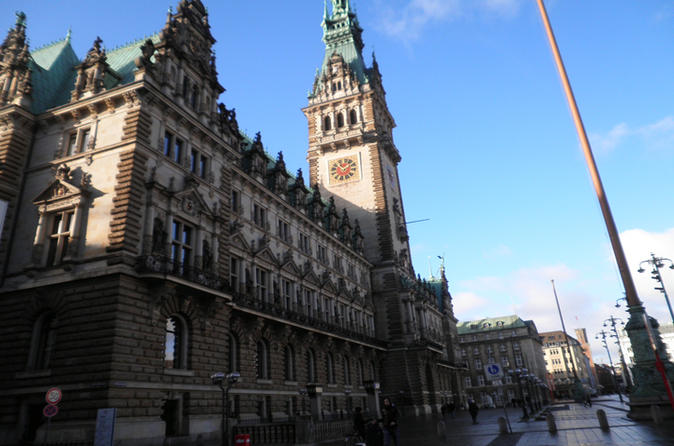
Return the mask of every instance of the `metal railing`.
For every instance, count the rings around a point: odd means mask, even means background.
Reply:
[[[251,438],[251,443],[257,446],[266,445],[292,445],[296,443],[296,431],[294,423],[271,423],[267,424],[241,425],[233,426],[233,435],[242,434],[248,434]]]
[[[139,257],[136,267],[137,271],[143,273],[157,273],[167,275],[175,276],[200,285],[216,290],[226,292],[230,290],[229,282],[213,272],[197,268],[193,266],[179,262],[164,255],[148,255]]]

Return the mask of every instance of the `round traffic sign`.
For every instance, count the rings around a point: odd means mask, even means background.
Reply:
[[[62,397],[62,393],[60,389],[56,387],[53,387],[48,390],[45,396],[45,399],[48,404],[53,405],[57,404],[61,401]]]
[[[496,364],[492,364],[487,367],[487,371],[491,376],[495,376],[500,374],[500,367]]]
[[[43,415],[48,418],[50,418],[54,416],[58,413],[58,406],[50,404],[47,404],[43,409]]]

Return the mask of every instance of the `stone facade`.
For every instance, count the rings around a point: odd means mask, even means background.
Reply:
[[[543,340],[543,349],[548,372],[552,375],[555,389],[556,395],[562,397],[572,397],[575,390],[573,385],[576,377],[579,379],[586,391],[591,391],[593,380],[588,358],[585,356],[583,348],[580,342],[571,336],[567,336],[561,331],[553,331],[549,332],[541,333]]]
[[[465,389],[461,399],[463,403],[472,398],[480,405],[489,406],[508,404],[515,400],[529,397],[540,401],[547,400],[546,382],[546,373],[541,340],[533,320],[526,321],[515,315],[504,316],[458,323],[458,329],[461,359],[466,364],[467,370],[463,377]],[[484,368],[491,364],[497,364],[503,372],[503,378],[490,380]],[[518,381],[515,371],[527,369],[526,374],[532,378],[538,378],[537,382],[532,379]]]
[[[216,372],[238,371],[242,377],[229,393],[232,423],[280,422],[311,414],[319,418],[361,407],[374,410],[366,389],[367,381],[381,382],[381,395],[392,397],[404,412],[432,412],[451,394],[461,394],[456,322],[445,276],[427,281],[415,276],[410,260],[397,168],[400,157],[392,142],[393,121],[388,112],[377,68],[340,61],[339,51],[326,50],[326,58],[340,63],[341,70],[323,72],[325,82],[332,76],[352,76],[348,98],[322,94],[318,86],[306,110],[310,126],[309,181],[306,185],[302,171],[290,175],[280,152],[274,159],[265,152],[261,134],[250,137],[239,131],[234,111],[217,101],[223,88],[218,82],[206,9],[200,0],[182,0],[159,34],[106,53],[98,38],[82,61],[75,56],[68,38],[27,54],[25,16],[20,15],[0,50],[0,199],[7,210],[0,241],[1,287],[0,445],[40,440],[46,427],[41,413],[46,389],[57,385],[65,394],[50,428],[50,442],[91,442],[98,409],[116,408],[116,444],[181,444],[219,436],[221,395],[209,376]],[[334,116],[337,131],[327,133],[312,124],[314,116],[326,107],[344,111],[350,131],[345,133]],[[331,184],[327,170],[337,158],[342,174],[351,154],[357,167],[368,166],[354,182]],[[344,20],[359,28],[348,1],[334,0],[332,14],[325,13],[324,26]],[[324,388],[319,405],[304,394],[313,383]]]

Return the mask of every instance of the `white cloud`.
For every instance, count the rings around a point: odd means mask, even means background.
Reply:
[[[472,10],[483,11],[490,14],[508,18],[516,15],[519,10],[520,0],[405,0],[404,6],[397,6],[398,2],[386,2],[379,0],[376,7],[381,13],[381,19],[379,25],[379,29],[386,34],[408,43],[418,39],[426,27],[435,23],[447,21],[465,14]]]
[[[519,10],[520,4],[520,0],[483,0],[483,7],[487,10],[499,14],[499,15],[511,17],[516,15]]]
[[[674,143],[674,116],[667,116],[656,122],[633,128],[625,123],[618,124],[604,134],[598,133],[590,133],[590,139],[593,147],[600,151],[609,152],[613,150],[631,138],[635,138],[635,143],[639,146],[648,148],[650,150],[670,150]]]
[[[628,125],[624,123],[620,123],[615,126],[607,133],[603,135],[599,134],[590,134],[591,145],[598,150],[604,152],[609,152],[616,148],[630,132]]]

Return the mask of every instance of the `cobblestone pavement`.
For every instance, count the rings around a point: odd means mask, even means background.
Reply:
[[[554,435],[548,432],[546,421],[520,421],[521,409],[511,408],[507,410],[513,434],[499,435],[498,418],[504,415],[504,409],[495,409],[481,410],[478,416],[478,424],[473,425],[467,412],[458,412],[455,418],[447,418],[444,427],[440,416],[435,416],[408,418],[401,420],[400,431],[401,446],[639,446],[643,445],[674,446],[674,422],[668,421],[659,426],[649,422],[635,422],[626,417],[628,406],[619,402],[617,396],[598,397],[591,408],[571,402],[551,406],[557,424],[558,432]],[[608,419],[610,430],[605,432],[600,429],[596,413],[597,409],[604,409]]]

